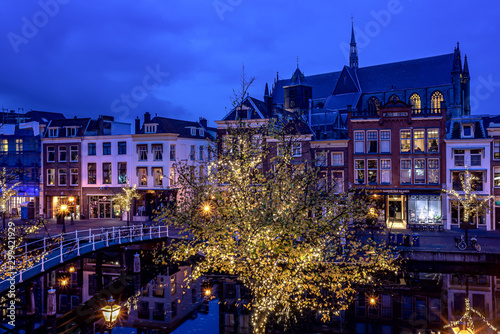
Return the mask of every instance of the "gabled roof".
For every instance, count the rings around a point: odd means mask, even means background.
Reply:
[[[451,119],[447,125],[447,139],[462,139],[466,140],[477,139],[483,139],[488,138],[488,136],[485,124],[489,124],[491,119],[487,116],[476,115],[478,116],[466,116],[459,118]],[[474,137],[472,138],[468,137],[466,138],[462,138],[462,124],[469,124],[473,125]]]
[[[73,118],[71,119],[54,119],[49,123],[45,132],[44,137],[47,137],[48,129],[51,128],[65,128],[74,127],[78,128],[76,135],[77,138],[83,136],[91,120],[90,118]],[[58,136],[59,138],[66,137],[66,131],[59,131]]]
[[[242,105],[248,108],[245,117],[241,119],[266,119],[272,117],[276,113],[281,113],[283,112],[282,108],[276,106],[272,106],[272,110],[269,110],[266,103],[253,97],[249,96],[243,101]],[[237,114],[244,111],[237,110],[239,108],[234,108],[221,120],[225,121],[232,120],[236,120],[240,119],[240,115]]]
[[[157,133],[171,133],[178,134],[178,136],[184,138],[211,139],[215,139],[211,133],[216,132],[216,128],[206,127],[202,127],[200,123],[193,121],[188,121],[169,118],[155,116],[149,123],[154,123],[158,124]],[[191,128],[195,128],[197,129],[202,128],[205,130],[203,136],[200,136],[198,129],[194,135],[191,134]],[[144,134],[144,126],[139,133]]]

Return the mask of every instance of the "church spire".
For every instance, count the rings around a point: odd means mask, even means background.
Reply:
[[[351,15],[351,38],[350,47],[349,62],[349,66],[356,69],[358,68],[358,56],[356,43],[353,25],[353,18]]]
[[[269,95],[269,90],[267,82],[266,83],[265,88],[264,97],[268,97]]]
[[[465,55],[464,60],[463,74],[464,78],[470,78],[468,63],[467,59],[467,55]]]
[[[459,44],[457,41],[457,46],[454,50],[453,70],[453,72],[457,73],[461,73],[462,71],[461,57],[460,53]]]

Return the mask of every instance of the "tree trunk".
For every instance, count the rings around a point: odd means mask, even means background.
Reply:
[[[130,226],[130,211],[127,211],[127,226]]]
[[[269,310],[259,310],[257,306],[253,311],[252,318],[252,334],[264,334],[266,331],[267,320],[269,315]]]

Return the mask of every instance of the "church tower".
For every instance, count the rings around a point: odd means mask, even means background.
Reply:
[[[462,67],[460,51],[459,47],[459,43],[457,43],[457,47],[454,50],[454,55],[452,72],[453,98],[452,96],[451,107],[452,117],[460,117],[463,115],[462,100],[463,99],[462,92]]]
[[[294,73],[291,79],[290,85],[284,87],[285,101],[284,109],[287,109],[296,111],[301,110],[305,110],[309,109],[309,100],[312,99],[312,86],[306,84],[305,78],[304,74],[300,70],[297,61],[297,68]]]
[[[355,69],[359,68],[358,67],[358,54],[357,49],[354,32],[353,26],[353,22],[352,21],[351,40],[350,45],[349,62],[349,66]]]

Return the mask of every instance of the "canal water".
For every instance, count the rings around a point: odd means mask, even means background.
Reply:
[[[111,333],[159,334],[164,333],[199,333],[210,334],[222,333],[251,334],[250,313],[243,305],[249,297],[248,291],[238,281],[222,276],[215,276],[188,283],[191,272],[191,267],[152,263],[150,252],[130,250],[107,254],[105,258],[89,258],[66,264],[34,281],[28,288],[32,295],[26,290],[27,285],[17,292],[19,305],[29,304],[29,299],[34,300],[34,308],[30,312],[18,306],[16,333],[100,333],[106,331],[99,309],[104,301],[113,296],[124,307]],[[474,264],[460,264],[408,263],[403,271],[380,288],[361,290],[357,299],[348,310],[324,323],[313,313],[302,318],[286,331],[280,325],[270,324],[269,328],[272,333],[342,333],[369,334],[426,333],[452,333],[451,329],[443,327],[456,321],[473,320],[476,333],[496,333],[491,327],[500,327],[500,269],[497,265]],[[47,316],[49,290],[55,292],[56,316]],[[7,324],[6,311],[4,307],[2,325],[0,333],[6,332]],[[142,263],[137,263],[137,258],[142,259]]]

